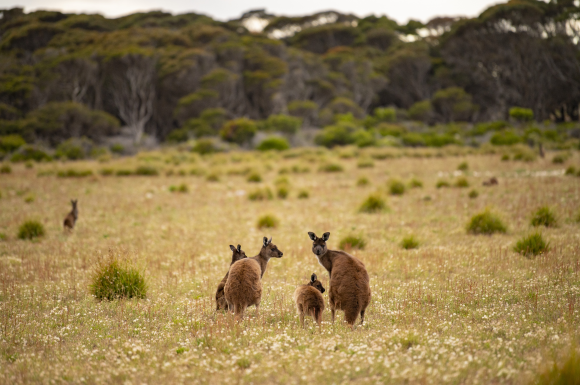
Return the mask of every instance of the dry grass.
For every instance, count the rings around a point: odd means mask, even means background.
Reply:
[[[580,191],[576,178],[564,177],[564,167],[541,158],[533,162],[502,162],[498,155],[470,155],[460,148],[409,150],[386,149],[384,158],[367,149],[346,160],[330,149],[306,149],[292,152],[292,157],[275,153],[214,154],[196,158],[194,167],[204,173],[165,176],[174,153],[167,150],[109,162],[106,166],[90,161],[73,165],[94,174],[85,178],[58,178],[55,173],[69,165],[39,164],[32,169],[12,164],[12,173],[0,176],[0,233],[7,235],[0,245],[0,383],[252,383],[256,384],[495,383],[527,384],[551,369],[580,337],[580,225],[572,221],[580,207]],[[328,289],[328,275],[313,256],[307,232],[331,232],[329,247],[336,248],[341,238],[354,233],[365,236],[366,248],[351,251],[368,266],[373,297],[363,325],[352,331],[344,325],[342,312],[333,326],[326,310],[321,333],[315,327],[300,328],[291,293],[315,272]],[[241,324],[236,324],[228,314],[216,313],[213,295],[232,258],[229,244],[240,244],[249,257],[259,252],[263,236],[271,237],[285,257],[271,261],[264,276],[262,304],[258,315],[252,307]],[[90,276],[97,262],[111,250],[125,250],[144,271],[148,286],[147,298],[98,302],[89,292]],[[291,169],[295,164],[307,164],[314,170],[325,164],[338,164],[345,172],[291,174],[294,191],[312,191],[309,200],[290,195],[287,199],[250,201],[247,194],[257,187],[242,175],[227,175],[224,170],[248,167],[262,174],[264,187],[271,187],[281,168]],[[386,186],[390,178],[423,180],[426,187],[389,199],[390,210],[370,215],[357,212],[362,200],[372,192],[356,187],[360,157],[374,157],[375,166],[364,171],[375,186]],[[534,259],[525,258],[512,250],[517,240],[529,232],[529,213],[546,204],[562,215],[560,227],[542,230],[551,248]],[[478,199],[469,199],[463,189],[436,189],[437,179],[452,180],[459,160],[469,162],[469,180],[476,186],[491,175],[501,177],[501,185],[480,192]],[[509,233],[484,236],[469,235],[464,229],[471,216],[488,208],[505,219]],[[41,220],[47,235],[34,242],[17,239],[18,227],[27,218]],[[144,164],[159,170],[159,176],[103,177],[97,171],[104,167],[114,170],[133,170]],[[61,226],[71,198],[79,198],[79,219],[72,234],[64,233]],[[256,219],[268,212],[281,219],[278,228],[257,230]],[[400,240],[409,233],[421,240],[420,249],[402,250]],[[187,183],[189,194],[171,194],[168,186]],[[221,175],[218,184],[201,175]],[[27,193],[37,197],[27,205],[22,200]]]

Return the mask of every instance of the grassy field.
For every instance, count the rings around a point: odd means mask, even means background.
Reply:
[[[0,175],[0,352],[0,383],[103,383],[126,384],[185,383],[324,384],[353,383],[530,383],[568,359],[580,340],[580,224],[576,221],[580,208],[580,177],[564,175],[566,166],[580,166],[578,153],[562,164],[552,164],[551,156],[531,162],[501,161],[501,154],[484,154],[462,149],[424,150],[328,150],[312,149],[275,154],[239,153],[199,156],[167,150],[102,163],[90,162],[12,165],[12,173]],[[315,272],[328,289],[328,276],[312,252],[308,232],[330,232],[329,248],[335,249],[346,236],[362,237],[366,247],[350,251],[365,263],[370,276],[372,296],[364,324],[351,331],[344,323],[342,312],[333,326],[327,309],[320,333],[310,318],[301,330],[291,294]],[[259,315],[250,307],[243,322],[237,325],[228,314],[215,312],[214,293],[232,258],[229,244],[240,245],[249,257],[259,253],[263,236],[271,237],[285,257],[270,261],[263,280],[264,294]],[[144,273],[149,288],[146,299],[98,301],[89,292],[90,277],[97,261],[111,253],[131,259]],[[558,227],[538,229],[551,247],[544,255],[528,258],[512,251],[517,240],[537,230],[529,225],[533,211],[547,204],[557,215]],[[501,217],[508,233],[490,236],[467,234],[466,226],[472,216],[487,209]],[[17,239],[19,225],[30,218],[43,222],[47,235],[36,241]],[[375,214],[359,213],[358,208],[369,194],[382,195],[389,209]],[[69,235],[61,228],[72,198],[77,198],[80,212],[76,229]],[[157,176],[116,176],[119,170],[133,171],[140,165],[159,171]],[[279,219],[277,228],[257,228],[258,218],[269,213]],[[249,200],[256,190],[268,187],[274,195],[270,200]],[[391,195],[389,185],[394,178],[406,186],[403,195]],[[400,243],[413,234],[419,248],[405,250]],[[483,187],[482,182],[492,176],[499,178],[499,186]],[[287,199],[277,198],[277,188],[287,185]],[[58,177],[87,170],[93,174],[85,177]],[[470,187],[453,187],[461,176],[465,177]],[[261,176],[262,182],[247,182],[253,172]],[[450,187],[435,188],[439,181],[448,181]],[[414,177],[423,187],[408,187]],[[473,188],[479,193],[475,199],[468,196]],[[456,170],[465,161],[468,170]],[[366,176],[368,184],[356,182]]]

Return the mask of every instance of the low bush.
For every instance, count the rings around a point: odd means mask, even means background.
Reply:
[[[566,169],[565,174],[566,175],[570,175],[574,176],[576,173],[576,168],[574,166],[570,166]]]
[[[104,168],[106,169],[101,169],[99,173],[103,176],[112,176],[114,174],[114,170],[110,168]]]
[[[438,180],[436,184],[436,187],[437,189],[446,187],[450,187],[450,183],[448,181],[444,180]]]
[[[300,190],[298,194],[298,199],[308,199],[309,197],[309,192],[306,190]]]
[[[423,186],[423,185],[422,181],[416,178],[413,178],[409,183],[409,187],[412,188],[422,188]]]
[[[198,139],[195,143],[191,150],[193,152],[197,153],[201,155],[211,154],[219,151],[212,139]]]
[[[152,166],[143,165],[137,167],[134,174],[136,175],[143,176],[158,176],[159,172],[156,168]]]
[[[269,200],[273,199],[273,195],[270,189],[268,188],[265,188],[261,189],[257,189],[250,193],[248,195],[249,200],[254,201],[258,201]]]
[[[11,166],[7,164],[2,164],[4,165],[0,166],[0,174],[9,174],[13,171],[12,170]]]
[[[369,185],[370,183],[369,179],[366,177],[362,176],[358,178],[357,182],[357,186],[361,187]]]
[[[409,236],[402,239],[401,246],[402,248],[407,250],[411,249],[415,249],[418,248],[419,244],[418,240],[412,235]]]
[[[461,188],[465,188],[469,187],[469,183],[466,177],[461,177],[457,179],[455,183],[455,187]]]
[[[523,142],[523,137],[518,135],[514,132],[510,130],[506,130],[495,133],[491,138],[490,141],[493,145],[500,146],[504,146],[511,145]]]
[[[502,223],[501,219],[487,210],[483,212],[473,216],[470,221],[467,227],[467,232],[474,234],[482,234],[491,235],[495,233],[506,233],[508,228]]]
[[[260,174],[256,172],[251,172],[253,173],[249,174],[246,180],[248,181],[246,182],[257,183],[262,182],[262,178]]]
[[[257,224],[257,228],[261,229],[264,228],[277,228],[279,224],[279,221],[275,216],[268,214],[259,218]]]
[[[26,141],[19,135],[14,134],[0,137],[0,151],[9,153],[17,150],[26,144]]]
[[[44,226],[39,222],[34,220],[30,220],[23,223],[19,228],[18,234],[18,238],[24,240],[31,240],[45,236],[45,231]]]
[[[262,151],[267,151],[271,150],[276,151],[282,151],[286,150],[290,148],[288,141],[284,138],[280,137],[274,137],[270,137],[263,140],[256,148],[257,150]]]
[[[57,172],[57,177],[64,178],[78,178],[92,176],[93,172],[90,170],[88,170],[66,169],[68,170],[61,170]]]
[[[469,167],[467,162],[463,162],[461,163],[460,163],[457,169],[461,171],[467,171]]]
[[[370,168],[374,167],[374,163],[372,160],[368,159],[362,159],[357,163],[357,167],[360,168]]]
[[[340,172],[344,171],[344,169],[341,164],[328,163],[330,164],[325,164],[320,166],[318,170],[320,172],[332,173],[336,172]]]
[[[557,220],[556,216],[552,210],[549,207],[545,206],[538,209],[533,215],[530,224],[535,227],[541,226],[550,227],[557,227]]]
[[[31,194],[28,194],[24,199],[25,203],[30,203],[34,202],[35,198],[35,195]]]
[[[216,172],[211,172],[206,176],[206,180],[209,182],[218,182],[220,181],[220,177],[218,173]]]
[[[135,267],[131,261],[126,258],[116,255],[111,251],[109,256],[98,261],[94,269],[89,287],[91,294],[96,298],[100,300],[113,300],[123,298],[142,298],[146,297],[147,287],[143,274]]]
[[[44,161],[51,161],[52,157],[41,149],[31,145],[26,145],[21,147],[14,153],[10,159],[13,162],[25,162],[30,160],[39,162]]]
[[[371,194],[365,199],[359,208],[359,212],[366,213],[376,213],[384,211],[388,208],[383,198],[378,194]]]
[[[544,253],[548,250],[549,244],[545,242],[541,234],[539,233],[534,233],[519,240],[513,250],[525,256],[535,256]]]
[[[277,197],[280,199],[285,199],[287,198],[289,194],[289,190],[288,186],[284,185],[280,185],[277,189]]]
[[[170,186],[169,189],[170,192],[181,193],[185,193],[189,192],[189,188],[188,188],[187,184],[183,183],[178,186],[173,186],[175,185]]]
[[[552,163],[557,164],[562,164],[566,162],[568,158],[569,157],[564,154],[557,154],[559,155],[555,155],[552,159]]]
[[[580,385],[580,356],[572,346],[569,356],[559,364],[554,363],[554,365],[539,376],[535,384],[540,385]]]
[[[396,180],[391,180],[389,183],[389,193],[392,195],[403,195],[405,192],[405,186],[402,181]]]
[[[116,177],[117,176],[129,176],[133,175],[133,171],[126,169],[120,169],[115,172]]]
[[[513,107],[509,109],[509,116],[514,119],[520,122],[527,122],[533,120],[534,116],[533,110],[527,108],[517,107]]]
[[[474,199],[478,197],[479,195],[478,191],[474,189],[475,190],[471,190],[468,195],[469,198]]]
[[[124,146],[121,144],[117,143],[111,145],[110,150],[112,153],[119,154],[123,154],[123,153],[125,150]]]
[[[504,154],[503,156],[502,154],[501,161],[508,161],[510,160],[510,156],[508,154]]]
[[[354,249],[359,249],[361,250],[365,248],[366,244],[366,241],[360,236],[350,235],[346,237],[345,237],[340,241],[339,246],[340,249],[347,249],[345,250]]]

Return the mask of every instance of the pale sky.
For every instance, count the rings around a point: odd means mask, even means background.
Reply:
[[[326,10],[334,10],[345,13],[352,13],[358,16],[366,16],[371,14],[380,15],[384,14],[396,20],[400,23],[405,23],[411,18],[425,22],[436,16],[476,16],[490,5],[500,2],[487,0],[399,0],[395,1],[383,0],[320,0],[316,1],[308,0],[273,1],[257,0],[138,0],[0,0],[0,8],[24,7],[26,12],[39,9],[47,9],[78,13],[100,13],[108,17],[116,17],[139,11],[160,10],[176,13],[194,12],[208,15],[220,20],[226,20],[239,17],[243,13],[251,9],[265,8],[267,12],[279,15],[298,16]]]

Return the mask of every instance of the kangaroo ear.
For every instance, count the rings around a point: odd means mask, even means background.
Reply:
[[[317,277],[315,273],[314,272],[311,276],[311,282],[315,282],[317,279]]]
[[[268,244],[268,240],[267,237],[263,237],[263,245],[265,248]]]
[[[271,244],[272,240],[272,237],[270,237],[269,241],[268,239],[268,244]]]
[[[241,246],[239,243],[237,246],[237,251],[240,252],[241,252]]]
[[[329,239],[330,233],[331,232],[327,232],[325,233],[324,233],[322,237],[325,242]]]
[[[308,234],[311,240],[314,241],[316,240],[316,236],[315,233],[311,232],[308,232]]]
[[[232,245],[230,245],[230,249],[234,252],[236,252],[236,248]]]

